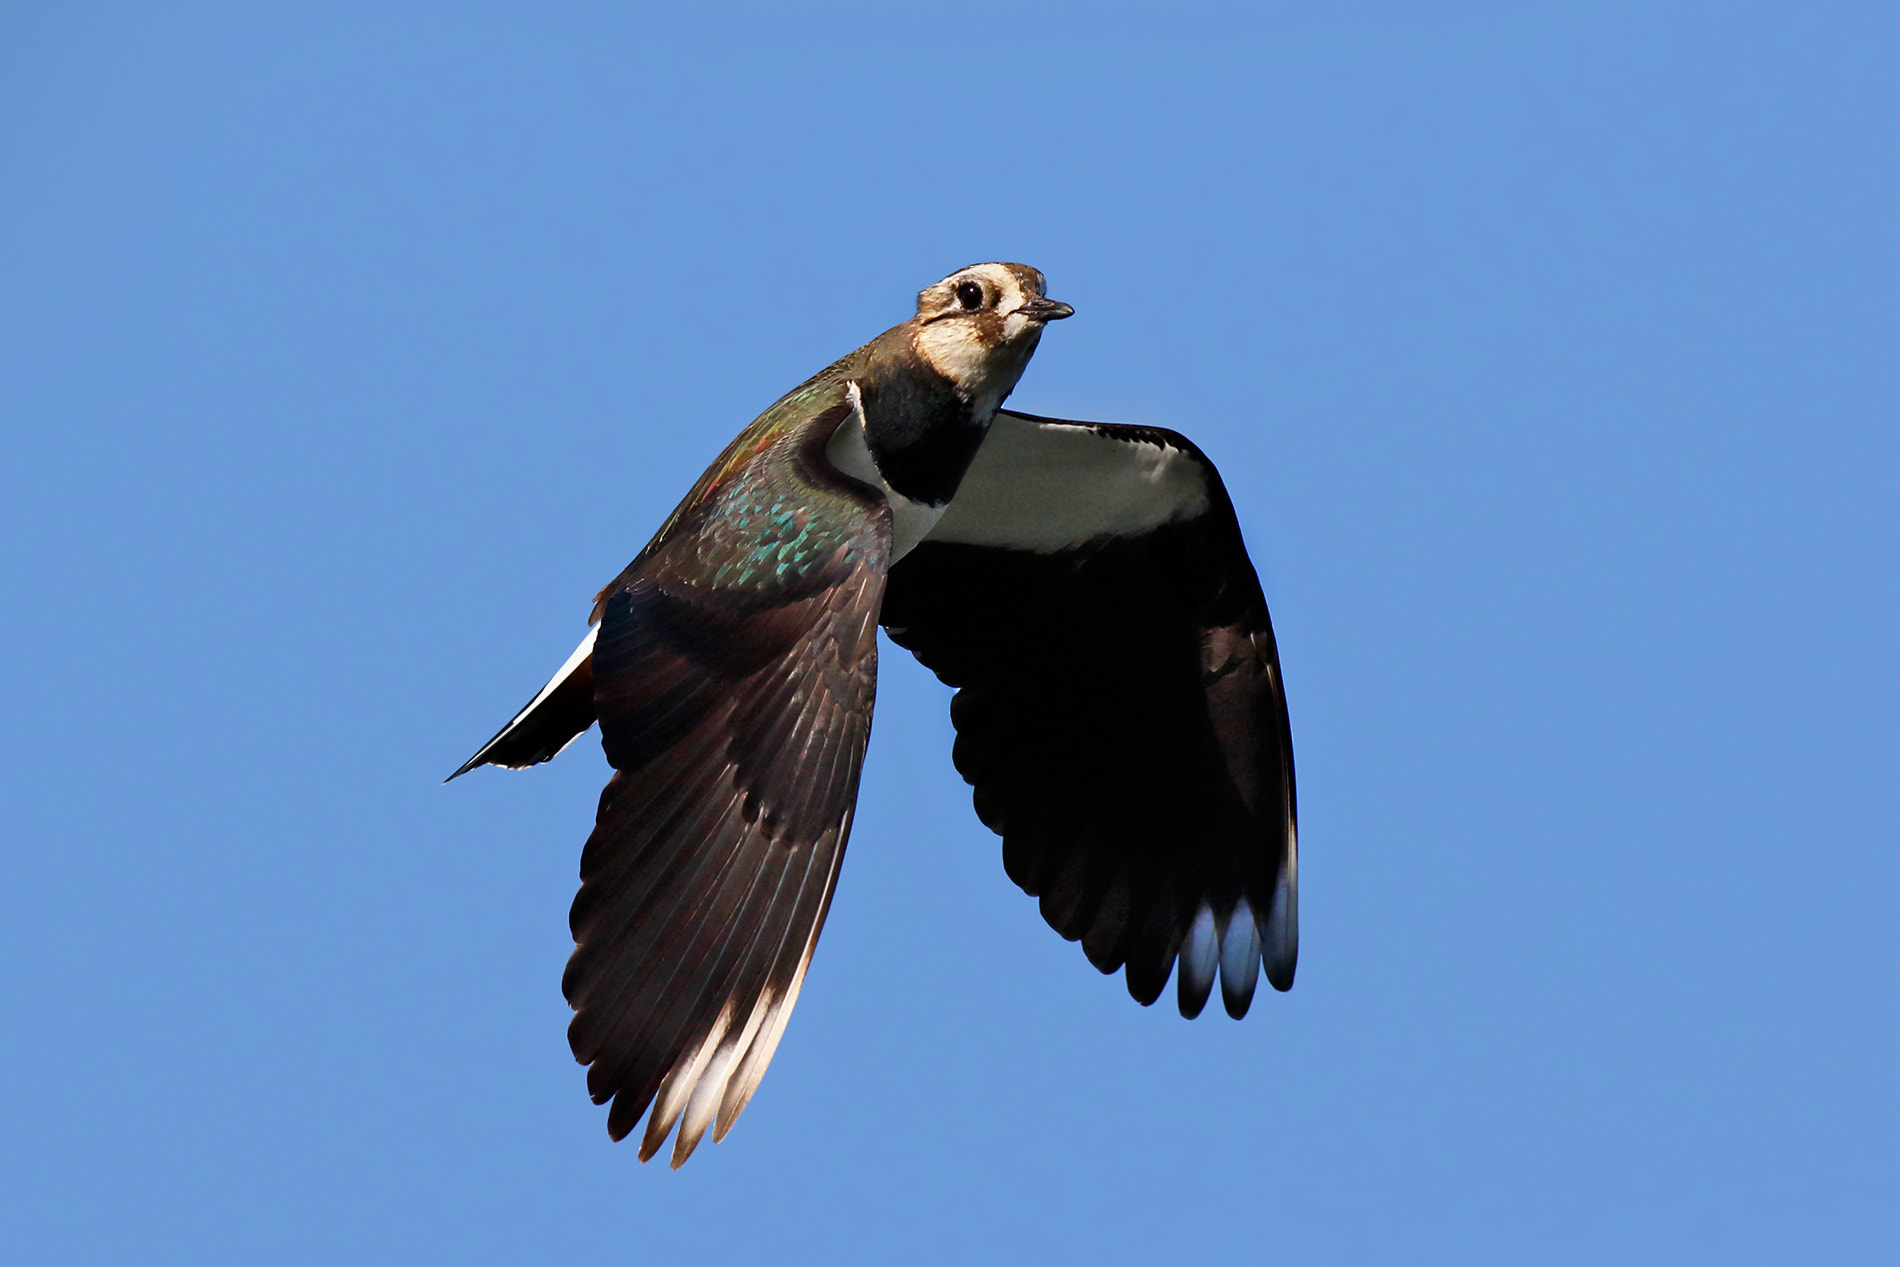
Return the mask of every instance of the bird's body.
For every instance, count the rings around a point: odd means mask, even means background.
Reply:
[[[596,720],[613,770],[583,856],[565,991],[576,1012],[569,1038],[618,1139],[651,1109],[640,1155],[650,1157],[677,1123],[676,1166],[711,1126],[721,1138],[755,1091],[797,996],[836,883],[872,716],[879,624],[953,687],[957,767],[974,786],[978,815],[1004,838],[1005,869],[1104,973],[1124,967],[1131,994],[1152,1003],[1178,959],[1181,1011],[1198,1013],[1218,973],[1227,1010],[1244,1014],[1262,961],[1277,988],[1290,988],[1297,945],[1297,858],[1290,735],[1267,610],[1218,475],[1195,447],[1170,431],[1071,423],[1000,412],[1047,322],[1071,311],[1044,298],[1041,274],[1017,264],[965,268],[919,295],[919,315],[840,360],[774,404],[728,446],[626,570],[598,594],[588,637],[544,689],[466,765],[526,766],[550,758]]]

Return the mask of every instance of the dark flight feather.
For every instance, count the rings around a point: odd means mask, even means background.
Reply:
[[[973,789],[977,815],[1002,836],[1005,871],[1040,904],[1044,919],[1106,973],[1122,968],[1132,997],[1151,1004],[1180,960],[1179,1007],[1186,1016],[1199,1012],[1219,968],[1227,1011],[1245,1014],[1261,958],[1276,989],[1291,987],[1296,958],[1296,815],[1291,745],[1277,652],[1265,602],[1219,475],[1193,445],[1173,432],[1020,418],[1073,447],[1078,427],[1140,459],[1142,446],[1161,446],[1198,464],[1201,485],[1185,516],[1118,535],[1111,520],[1090,538],[1040,550],[927,539],[892,568],[882,618],[892,637],[953,687],[954,761]],[[981,452],[969,478],[1007,482],[1011,471],[985,471]],[[1115,491],[1143,495],[1151,487],[1120,478]],[[1063,490],[1076,506],[1089,503],[1085,485]],[[985,494],[1005,505],[1007,488]]]
[[[563,987],[574,1012],[569,1038],[597,1103],[611,1101],[609,1132],[621,1139],[648,1115],[640,1157],[651,1157],[678,1123],[673,1165],[682,1163],[711,1125],[722,1135],[755,1090],[802,983],[842,856],[872,715],[876,662],[875,630],[889,547],[889,515],[880,498],[823,462],[823,443],[843,415],[828,408],[764,448],[729,480],[709,490],[602,595],[600,629],[589,665],[604,749],[616,772],[603,792],[571,917],[575,946]],[[712,525],[748,516],[779,518],[775,537],[723,535]]]

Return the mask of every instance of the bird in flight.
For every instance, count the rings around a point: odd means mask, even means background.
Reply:
[[[671,1165],[681,1166],[710,1127],[721,1140],[754,1094],[794,1006],[826,916],[849,833],[874,708],[878,625],[953,688],[954,757],[982,822],[1002,837],[1003,866],[1054,929],[1147,1006],[1175,975],[1180,1013],[1196,1017],[1218,980],[1228,1014],[1246,1013],[1261,969],[1279,991],[1292,987],[1297,951],[1297,841],[1292,742],[1269,613],[1220,475],[1194,444],[1172,430],[1058,420],[1002,410],[1048,324],[1074,311],[1046,297],[1043,274],[1022,264],[979,263],[921,291],[915,316],[829,366],[771,406],[726,448],[628,567],[596,596],[586,637],[544,688],[450,779],[485,763],[518,769],[551,759],[596,721],[613,774],[602,793],[569,921],[576,946],[564,975],[572,1049],[617,1141],[647,1117],[639,1159],[653,1157],[677,1126]]]

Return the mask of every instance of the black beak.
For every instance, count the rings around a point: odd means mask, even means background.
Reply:
[[[1015,311],[1032,319],[1044,322],[1063,319],[1073,315],[1074,309],[1068,304],[1039,297],[1030,297]]]

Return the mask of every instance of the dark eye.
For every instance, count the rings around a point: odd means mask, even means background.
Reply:
[[[966,281],[957,285],[955,293],[958,301],[965,311],[975,311],[983,307],[984,295],[983,289],[979,283],[972,281]]]

